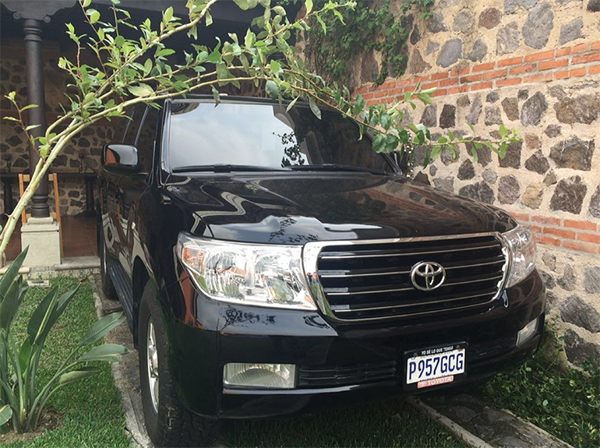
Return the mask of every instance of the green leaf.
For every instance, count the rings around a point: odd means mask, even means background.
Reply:
[[[20,109],[20,112],[23,112],[27,110],[39,107],[37,104],[30,104]]]
[[[31,316],[29,320],[27,329],[30,343],[34,344],[37,338],[39,337],[41,328],[43,322],[49,320],[50,307],[54,302],[58,293],[58,288],[54,287],[39,304]]]
[[[82,6],[85,8],[89,7],[92,1],[93,0],[83,0],[83,2]]]
[[[172,20],[174,11],[172,6],[170,7],[168,7],[163,14],[163,21],[166,23],[170,22]]]
[[[258,4],[258,0],[233,0],[240,9],[245,10],[251,9],[255,8]]]
[[[266,83],[265,88],[266,92],[269,96],[269,97],[273,99],[277,99],[279,95],[279,88],[277,84],[277,83],[272,80],[268,80]]]
[[[0,427],[9,421],[12,417],[12,409],[9,405],[5,405],[1,407],[0,408]]]
[[[27,255],[28,247],[26,247],[17,257],[11,264],[4,274],[0,279],[0,304],[2,303],[4,298],[12,284],[17,281],[18,272],[22,265]]]
[[[277,61],[276,60],[272,60],[270,63],[270,68],[273,74],[276,75],[280,74],[282,70],[281,64]]]
[[[147,97],[153,94],[154,90],[148,85],[143,83],[136,86],[129,86],[128,89],[130,93],[137,97],[141,97],[142,98]]]
[[[86,13],[89,17],[90,22],[91,24],[95,24],[99,20],[101,15],[100,14],[97,10],[93,9],[88,9],[86,12]]]
[[[94,347],[85,354],[78,359],[78,362],[99,361],[116,362],[120,361],[120,356],[129,352],[128,349],[121,345],[115,344],[104,344],[99,346]]]
[[[79,342],[79,346],[84,346],[92,344],[101,339],[113,329],[125,321],[125,317],[121,311],[117,313],[109,314],[98,321],[90,328],[84,338]]]
[[[298,101],[299,97],[296,97],[295,99],[290,102],[286,109],[286,112],[288,112],[293,108],[297,101]]]
[[[306,0],[305,2],[306,14],[309,14],[313,9],[313,0]]]
[[[373,151],[377,152],[375,153],[380,153],[384,152],[385,148],[385,138],[383,134],[379,133],[374,137],[372,145]]]
[[[213,86],[211,86],[212,91],[215,102],[215,107],[219,105],[220,103],[220,94],[218,90]]]
[[[321,112],[315,101],[313,97],[309,97],[309,106],[314,115],[320,120],[321,118]]]
[[[4,296],[0,305],[0,328],[1,328],[8,332],[15,316],[19,308],[19,306],[27,290],[26,283],[23,282],[21,277],[18,277],[12,284]]]
[[[97,367],[91,367],[87,366],[85,367],[81,367],[80,369],[66,373],[60,376],[59,381],[59,385],[65,385],[94,375],[100,372],[102,370]]]
[[[32,345],[30,344],[28,339],[25,339],[21,346],[19,353],[19,359],[20,369],[23,374],[25,372],[30,358],[32,349]]]
[[[256,37],[255,33],[252,32],[251,29],[248,29],[246,34],[244,42],[246,47],[252,47],[252,46],[256,41]]]
[[[168,56],[174,54],[176,51],[172,49],[166,48],[165,48],[156,52],[156,56],[159,57],[163,56]]]

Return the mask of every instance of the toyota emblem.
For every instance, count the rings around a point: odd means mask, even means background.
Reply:
[[[411,280],[414,287],[419,290],[426,291],[431,291],[437,289],[444,283],[446,276],[446,271],[439,263],[427,261],[428,262],[420,262],[414,265],[411,270]]]

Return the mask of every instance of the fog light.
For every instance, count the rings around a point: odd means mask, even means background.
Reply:
[[[517,337],[517,341],[516,343],[517,347],[521,347],[523,345],[532,338],[535,334],[538,328],[538,324],[539,318],[537,318],[529,323],[518,332]]]
[[[224,369],[223,384],[229,387],[243,387],[273,389],[293,389],[295,386],[296,366],[289,364],[267,364],[245,363],[230,363],[225,365]]]

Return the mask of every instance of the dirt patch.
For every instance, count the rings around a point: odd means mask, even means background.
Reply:
[[[64,416],[55,410],[50,408],[45,409],[39,427],[34,431],[19,434],[13,431],[11,431],[5,434],[0,434],[0,445],[8,444],[13,442],[22,441],[28,441],[38,437],[61,426],[64,420]]]

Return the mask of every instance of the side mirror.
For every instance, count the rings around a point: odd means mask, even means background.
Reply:
[[[102,163],[105,170],[117,173],[134,173],[139,172],[141,168],[139,164],[138,153],[136,147],[131,145],[117,144],[108,144],[103,148],[102,159]]]

